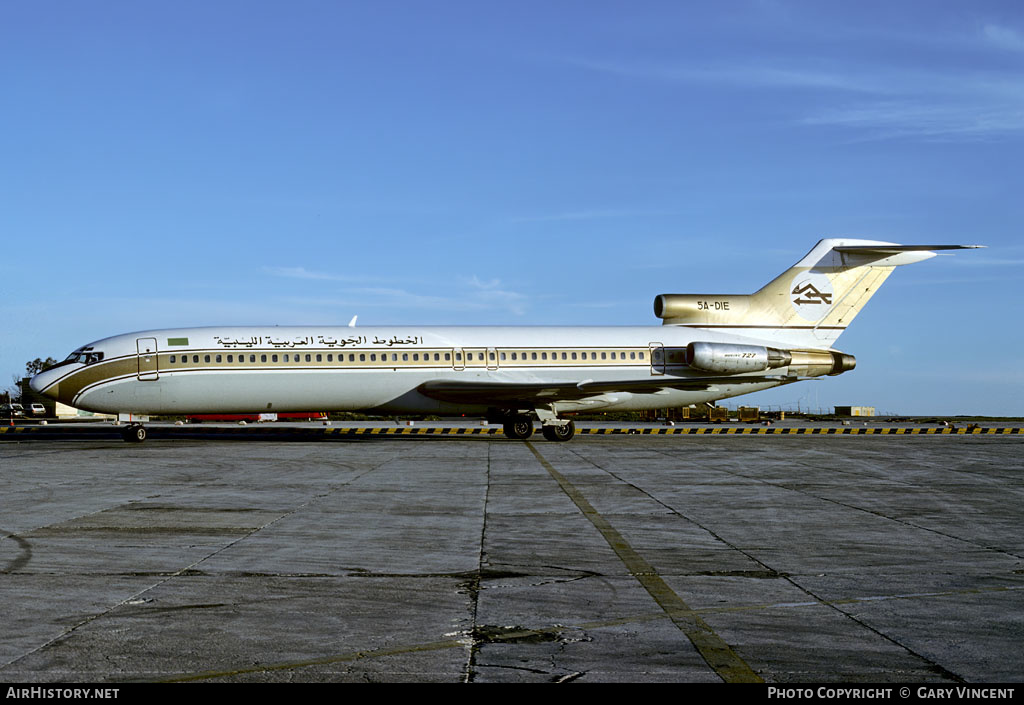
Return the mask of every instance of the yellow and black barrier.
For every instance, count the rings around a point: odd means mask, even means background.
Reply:
[[[949,427],[935,428],[908,428],[816,427],[689,427],[687,428],[600,428],[578,429],[576,434],[582,434],[679,435],[983,435],[1024,434],[1024,427],[982,427],[960,428]]]
[[[308,441],[368,437],[419,436],[424,437],[504,436],[499,426],[415,426],[329,427],[277,426],[273,423],[255,426],[177,426],[155,424],[147,426],[151,438],[203,438],[212,439],[245,438],[256,440],[289,440]],[[877,436],[930,435],[985,436],[1008,435],[1024,436],[1024,426],[976,426],[964,427],[812,427],[736,426],[718,427],[696,426],[676,427],[577,427],[576,436],[611,435],[682,436],[704,435],[751,436]],[[0,427],[0,441],[68,439],[97,439],[118,437],[124,427],[107,424],[77,424],[68,426],[46,425],[20,425]]]
[[[1024,434],[1024,427],[974,427],[966,428],[953,427],[931,428],[791,427],[694,427],[672,428],[606,427],[602,428],[577,428],[576,435],[1003,435]],[[349,428],[323,429],[326,434],[351,435],[501,435],[502,431],[496,427],[471,428],[467,427],[369,427],[365,428]]]

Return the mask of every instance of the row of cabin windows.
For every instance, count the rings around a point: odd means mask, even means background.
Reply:
[[[256,363],[258,358],[261,363],[296,362],[323,362],[325,356],[321,354],[304,354],[304,361],[302,354],[259,354],[248,354],[248,363]],[[201,358],[204,363],[236,363],[235,354],[224,355],[220,354],[212,355],[191,355],[191,363],[199,363]],[[358,362],[377,362],[379,354],[373,353],[359,353]],[[190,355],[180,355],[180,364],[188,364],[190,360]],[[237,357],[237,363],[246,363],[246,355],[240,353]],[[388,361],[388,353],[380,353],[379,359],[382,363]],[[354,353],[349,353],[348,362],[356,362],[358,356]],[[174,364],[178,363],[177,355],[169,355],[169,363]],[[411,360],[416,361],[421,361],[421,354],[413,352]],[[430,353],[422,353],[422,361],[427,362],[431,360]],[[440,362],[442,358],[442,353],[433,353],[433,360]],[[404,352],[401,356],[402,361],[410,361],[410,354]],[[399,361],[399,353],[391,353],[391,361]],[[345,354],[337,354],[337,362],[345,362]],[[334,354],[326,355],[326,362],[334,362]],[[443,353],[443,359],[451,362],[451,353]],[[461,355],[457,354],[455,358],[461,360]]]
[[[261,362],[282,363],[323,362],[325,354],[284,354],[238,354],[172,355],[168,358],[170,364],[179,364],[199,363],[201,358],[204,363],[236,363],[240,364]],[[500,361],[512,361],[603,360],[623,361],[628,360],[646,360],[644,351],[616,352],[549,352],[500,352]],[[449,352],[417,353],[393,353],[379,353],[379,362],[391,362],[442,362],[451,362],[453,353]],[[496,351],[482,352],[465,352],[465,361],[497,361]],[[348,353],[348,362],[378,362],[378,353]],[[463,352],[454,352],[456,362],[463,362]],[[326,362],[334,362],[334,353],[327,353]],[[345,354],[337,354],[337,362],[345,362]]]
[[[604,352],[560,352],[552,352],[550,360],[557,360],[559,355],[561,360],[590,360],[594,361],[601,360],[626,360],[628,355],[629,360],[645,360],[645,352]],[[501,352],[499,357],[503,361],[529,360],[533,361],[549,359],[547,352],[513,352],[509,353]],[[494,361],[494,353],[490,352],[490,359]]]

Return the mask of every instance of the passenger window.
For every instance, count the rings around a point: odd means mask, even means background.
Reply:
[[[175,355],[171,355],[169,358],[169,362],[171,363],[175,363],[176,361],[176,357]]]
[[[322,354],[317,354],[316,356],[316,360],[317,362],[321,362],[323,361],[323,357]]]
[[[193,363],[198,363],[199,361],[199,356],[197,355],[193,355]]]
[[[360,354],[359,357],[360,362],[365,362],[366,360],[366,355],[364,354]]]
[[[219,353],[217,356],[216,354],[215,360],[217,363],[221,363],[222,361],[222,357]]]
[[[328,354],[327,357],[327,362],[331,363],[332,361],[333,363],[333,354]]]
[[[402,360],[407,362],[408,360],[408,355],[407,353],[403,353],[402,356]]]

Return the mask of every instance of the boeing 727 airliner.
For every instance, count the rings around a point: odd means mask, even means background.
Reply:
[[[720,400],[820,376],[841,374],[854,368],[856,358],[833,348],[836,340],[895,267],[928,259],[941,250],[972,248],[978,245],[903,245],[869,240],[823,239],[799,262],[752,295],[659,295],[653,305],[662,325],[627,327],[214,327],[140,331],[107,338],[80,347],[61,363],[33,377],[32,389],[74,407],[134,419],[141,415],[217,414],[322,410],[396,414],[479,415],[503,425],[506,437],[529,439],[538,420],[547,439],[566,442],[575,434],[574,422],[562,415],[590,411],[663,409]],[[146,427],[133,422],[124,433],[127,440],[144,440]]]

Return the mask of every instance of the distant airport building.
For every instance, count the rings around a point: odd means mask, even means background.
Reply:
[[[871,417],[875,416],[875,407],[859,406],[835,406],[835,414],[839,416]]]

